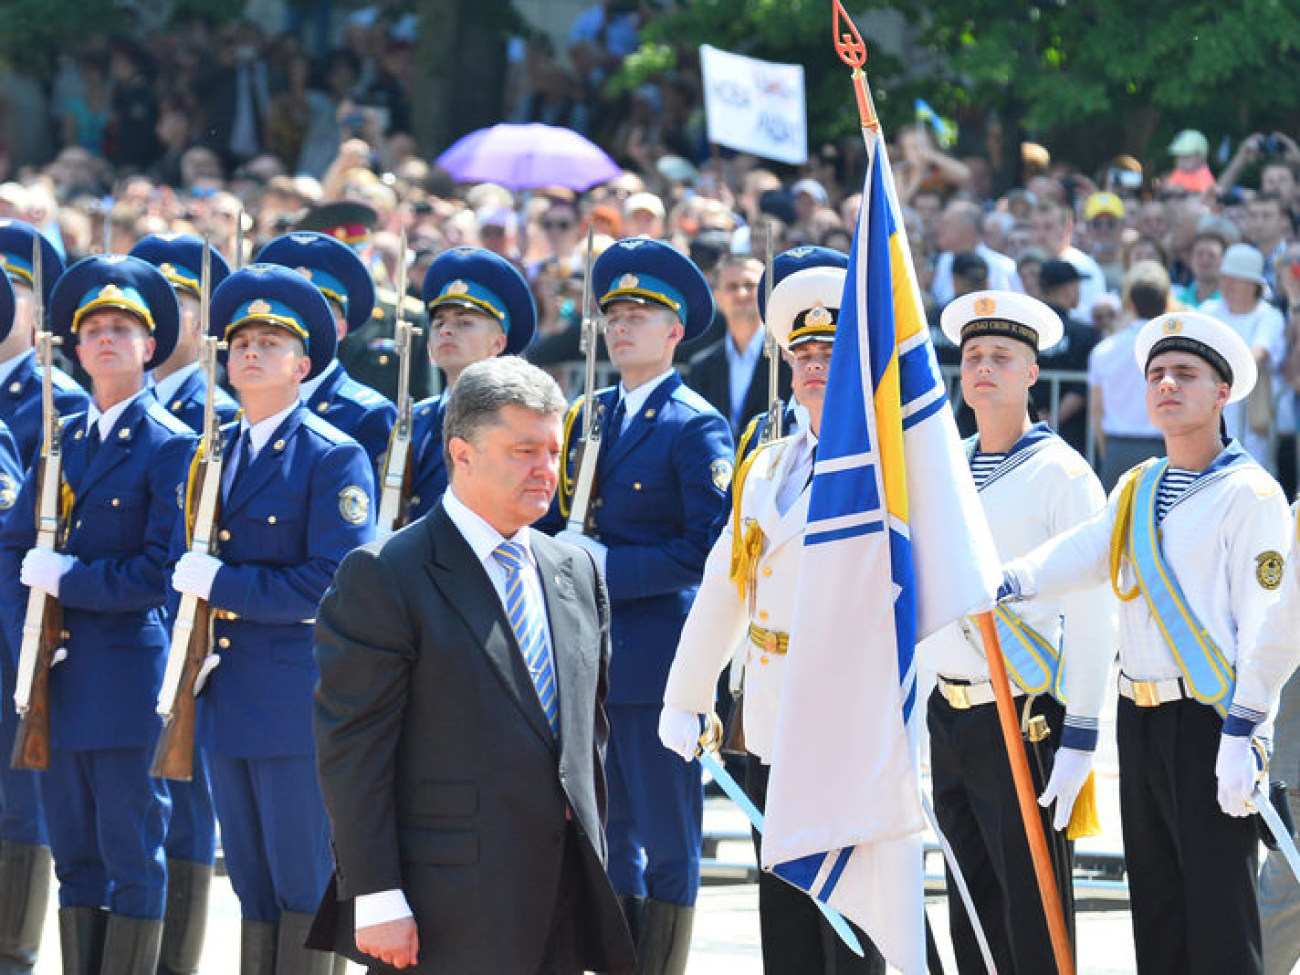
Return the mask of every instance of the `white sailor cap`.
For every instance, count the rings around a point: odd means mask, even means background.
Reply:
[[[807,341],[833,341],[847,273],[842,267],[815,266],[793,272],[776,284],[767,303],[767,326],[780,346],[787,351]]]
[[[1229,404],[1242,400],[1252,391],[1257,379],[1257,365],[1249,346],[1232,328],[1210,315],[1191,311],[1180,311],[1161,315],[1148,321],[1138,333],[1134,350],[1137,363],[1144,373],[1153,357],[1166,351],[1181,351],[1195,355],[1209,363],[1230,386]]]
[[[994,335],[1009,337],[1026,343],[1037,352],[1045,351],[1058,343],[1063,335],[1063,325],[1059,315],[1044,303],[1030,296],[1016,292],[988,290],[970,293],[956,298],[942,311],[940,322],[943,334],[959,347],[968,339],[979,336]]]

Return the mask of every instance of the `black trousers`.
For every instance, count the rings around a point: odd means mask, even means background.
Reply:
[[[937,688],[929,698],[927,720],[931,738],[931,763],[935,814],[962,870],[999,974],[1039,975],[1056,971],[1056,964],[996,707],[991,703],[964,710],[953,709]],[[950,871],[947,878],[950,930],[959,973],[983,973],[985,967],[974,931]],[[1064,717],[1064,708],[1048,695],[1033,699],[1031,714],[1045,716],[1051,733],[1042,742],[1026,744],[1036,794],[1041,792],[1049,776]],[[1073,844],[1052,829],[1050,812],[1044,810],[1042,818],[1067,924],[1073,944]],[[1026,698],[1017,698],[1018,710],[1022,712]]]
[[[1142,975],[1217,973],[1256,975],[1263,972],[1261,934],[1257,900],[1258,832],[1256,817],[1236,818],[1225,815],[1218,806],[1215,766],[1222,721],[1212,708],[1189,699],[1144,709],[1121,697],[1118,706],[1118,746],[1121,812],[1138,970]]]
[[[809,895],[771,874],[759,869],[759,912],[764,975],[885,975],[885,961],[869,938],[854,924],[853,929],[864,950],[865,958],[859,958],[848,949],[830,927]],[[760,810],[765,809],[765,800],[770,770],[757,756],[749,754],[744,784],[746,792]],[[761,864],[760,837],[755,831],[753,837],[756,854]]]

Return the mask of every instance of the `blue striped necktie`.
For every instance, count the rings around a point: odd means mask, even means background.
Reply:
[[[531,570],[531,564],[522,545],[512,541],[506,541],[494,548],[493,555],[506,571],[505,608],[552,733],[558,736],[559,728],[555,673],[547,648],[545,631],[546,623],[545,615],[530,596],[524,581],[524,573]]]

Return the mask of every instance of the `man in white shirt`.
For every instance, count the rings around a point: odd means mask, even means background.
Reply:
[[[1131,268],[1125,280],[1125,310],[1132,317],[1129,325],[1102,340],[1091,352],[1088,364],[1091,420],[1096,446],[1101,458],[1100,476],[1104,488],[1109,491],[1124,472],[1143,460],[1163,453],[1163,440],[1148,416],[1145,406],[1145,384],[1142,373],[1132,368],[1132,357],[1137,337],[1146,321],[1163,313],[1167,308],[1170,283],[1166,270],[1154,262],[1140,262]]]
[[[982,228],[983,212],[975,202],[958,199],[949,203],[941,214],[937,235],[937,245],[941,250],[935,269],[930,290],[938,307],[945,307],[953,298],[952,265],[954,254],[973,251],[983,258],[988,267],[987,288],[992,290],[1023,291],[1014,259],[988,246],[983,239]]]

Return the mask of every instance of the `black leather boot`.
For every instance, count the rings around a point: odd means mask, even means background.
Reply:
[[[100,975],[154,975],[157,969],[163,930],[163,920],[131,918],[119,915],[108,915]]]
[[[63,975],[100,975],[108,917],[107,911],[97,908],[74,907],[59,909],[59,923],[62,969]]]
[[[36,964],[49,897],[52,859],[48,847],[5,841],[0,847],[0,975],[30,975]]]
[[[281,916],[277,952],[276,975],[334,975],[335,953],[309,949],[304,946],[313,923],[313,915],[291,912],[283,912]]]
[[[194,975],[198,972],[205,938],[210,886],[213,870],[211,865],[170,858],[167,862],[167,898],[164,921],[163,936],[157,975]]]
[[[688,958],[693,927],[694,907],[687,907],[647,898],[641,935],[637,942],[638,964],[637,975],[684,975]]]

